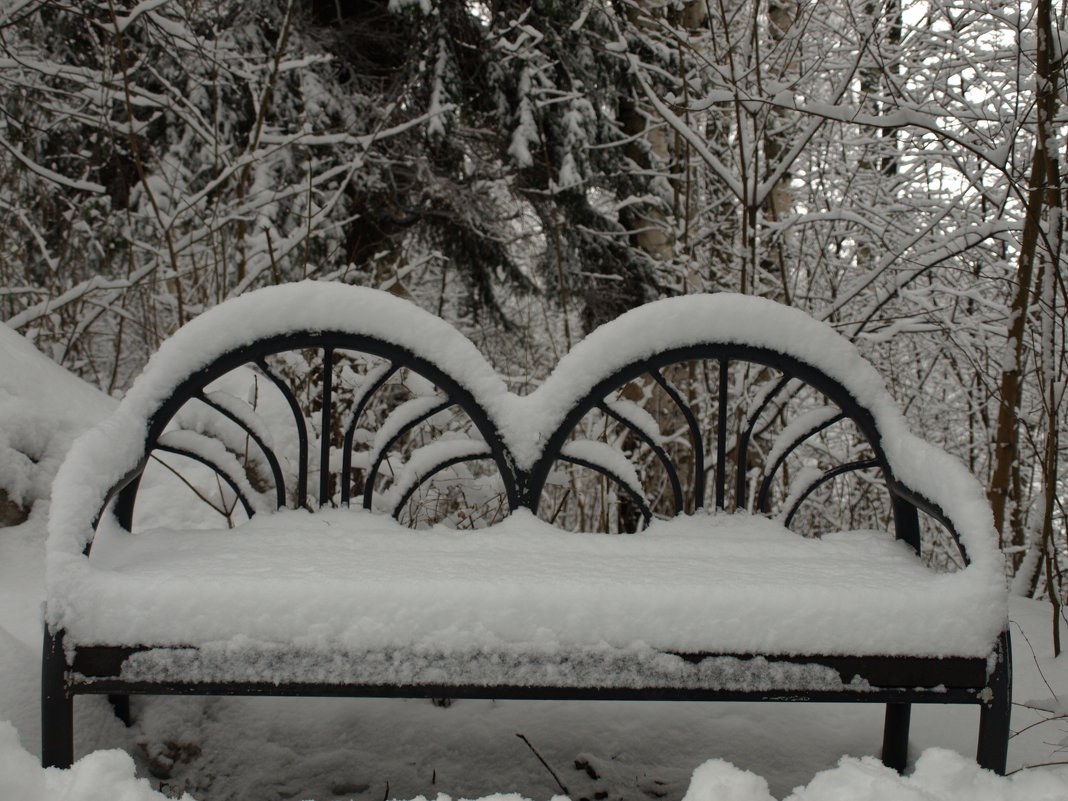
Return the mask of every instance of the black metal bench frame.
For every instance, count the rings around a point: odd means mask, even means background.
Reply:
[[[604,400],[613,390],[642,377],[663,387],[697,437],[694,496],[697,507],[704,507],[705,476],[713,471],[705,465],[698,424],[663,373],[669,365],[699,359],[719,363],[719,404],[713,488],[714,505],[721,509],[746,506],[747,445],[763,407],[794,378],[816,388],[864,433],[871,446],[873,457],[828,470],[821,481],[846,472],[875,467],[882,473],[890,498],[895,535],[919,551],[921,510],[953,533],[953,525],[935,504],[896,478],[883,451],[875,419],[840,383],[797,359],[760,347],[710,342],[674,349],[628,364],[600,382],[574,404],[530,470],[518,469],[493,421],[473,395],[439,367],[404,348],[371,336],[339,331],[302,331],[275,336],[228,352],[182,382],[149,420],[143,461],[114,486],[96,516],[113,513],[123,527],[130,530],[140,478],[154,448],[164,448],[158,440],[178,410],[193,399],[208,402],[202,390],[217,377],[241,365],[250,365],[279,387],[291,405],[300,440],[300,468],[295,492],[287,492],[280,471],[274,466],[278,505],[312,506],[308,485],[308,431],[294,395],[267,365],[267,357],[280,351],[314,349],[322,353],[321,419],[325,431],[332,411],[333,353],[359,350],[425,376],[451,404],[461,408],[486,444],[484,452],[466,458],[490,459],[499,471],[509,509],[527,508],[536,512],[554,461],[569,461],[597,470],[624,487],[624,482],[604,468],[561,453],[572,430],[591,409],[605,409]],[[849,657],[814,654],[797,657],[766,656],[767,660],[822,665],[837,671],[845,685],[857,677],[869,683],[871,690],[798,691],[794,690],[746,691],[709,688],[643,687],[476,686],[462,682],[416,686],[288,683],[194,682],[154,683],[121,679],[123,661],[152,644],[134,643],[65,647],[64,632],[45,629],[42,671],[42,764],[69,767],[73,758],[73,698],[81,694],[107,694],[121,717],[128,722],[130,694],[259,695],[454,698],[721,701],[806,701],[886,704],[882,759],[885,764],[902,771],[906,763],[911,703],[978,704],[980,711],[977,761],[1002,774],[1006,767],[1011,691],[1009,635],[1004,631],[991,655],[977,658]],[[775,371],[783,376],[753,414],[739,441],[728,443],[728,366],[741,360]],[[328,477],[330,442],[322,438],[317,504],[331,504]],[[665,454],[656,454],[669,472],[677,514],[682,511],[681,481]],[[357,412],[345,430],[342,473],[348,478],[352,468],[350,456]],[[341,480],[341,503],[348,504],[351,480]],[[451,459],[426,475],[424,480],[461,459]],[[638,497],[642,515],[647,519],[653,511]],[[693,662],[718,654],[685,654]],[[370,508],[373,476],[363,502]],[[734,497],[730,499],[730,468],[734,471]],[[767,497],[760,497],[755,508],[766,508]],[[761,655],[729,654],[743,659]],[[727,464],[733,449],[735,464]]]

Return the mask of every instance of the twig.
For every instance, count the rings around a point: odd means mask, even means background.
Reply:
[[[151,458],[167,469],[186,485],[196,496],[220,515],[229,519],[229,515],[225,508],[221,508],[208,498],[177,470],[169,464],[153,454]]]
[[[1034,768],[1064,765],[1068,764],[1068,760],[1064,760],[1060,761],[1055,761],[1026,765],[1012,771],[1007,772],[1005,775],[1010,776],[1021,771]]]
[[[1022,626],[1018,622],[1013,621],[1019,630],[1019,632],[1023,637],[1029,648],[1037,671],[1042,680],[1054,699],[1059,700],[1057,694],[1047,680],[1040,666],[1034,649]]]
[[[1016,737],[1024,732],[1043,724],[1058,720],[1068,719],[1068,715],[1062,714],[1058,714],[1031,723],[1011,733],[1010,737]],[[1048,712],[1050,710],[1045,710],[1039,707],[1031,706],[1027,704],[1017,703],[1013,705],[1037,711]]]
[[[562,495],[560,500],[548,521],[550,524],[554,524],[564,505],[571,491],[571,487],[567,487]]]
[[[546,769],[554,779],[564,795],[570,796],[570,792],[562,782],[555,772],[541,755],[525,736],[521,732],[515,735],[522,740]]]

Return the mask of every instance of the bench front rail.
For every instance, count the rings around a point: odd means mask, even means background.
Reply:
[[[207,312],[168,341],[108,424],[77,443],[57,479],[51,534],[42,687],[43,763],[66,767],[73,759],[73,697],[106,693],[127,722],[132,694],[200,694],[714,701],[751,700],[885,703],[883,762],[905,768],[911,703],[973,704],[980,708],[977,761],[1005,772],[1012,679],[1000,564],[979,488],[958,463],[908,434],[876,375],[848,343],[796,311],[741,296],[697,296],[650,304],[589,335],[539,388],[525,397],[514,396],[468,341],[445,323],[390,295],[337,285],[301,284],[255,292]],[[288,595],[320,582],[332,592],[294,612],[322,623],[314,644],[285,630]],[[405,588],[431,583],[445,602],[424,614],[405,606]],[[177,492],[190,499],[185,521],[173,520]],[[294,550],[283,562],[274,555],[287,536]],[[169,597],[160,576],[179,587]],[[304,559],[307,578],[292,575]]]

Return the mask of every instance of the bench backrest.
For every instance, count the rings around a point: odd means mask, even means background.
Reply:
[[[78,479],[53,513],[75,520],[77,503],[91,504],[95,523],[111,503],[121,526],[133,530],[142,474],[150,464],[197,462],[209,469],[215,492],[229,519],[234,504],[248,516],[270,508],[359,504],[419,526],[445,519],[453,525],[482,525],[522,506],[571,528],[622,531],[643,527],[651,518],[714,508],[769,514],[809,536],[836,529],[887,527],[916,550],[921,550],[921,511],[946,533],[931,542],[960,564],[979,551],[994,559],[980,489],[959,463],[909,434],[877,374],[847,341],[802,313],[761,299],[733,295],[693,296],[648,304],[595,331],[568,354],[538,389],[526,397],[515,396],[469,341],[449,325],[399,298],[370,290],[309,282],[253,292],[208,311],[165,343],[106,427],[77,444],[56,486],[89,469],[95,480]],[[93,535],[82,528],[87,551]]]

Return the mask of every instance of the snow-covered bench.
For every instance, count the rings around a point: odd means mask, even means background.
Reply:
[[[73,696],[105,693],[128,720],[130,694],[239,694],[521,698],[841,701],[886,704],[883,762],[904,767],[911,703],[976,704],[980,709],[978,761],[1004,771],[1011,699],[1003,567],[983,492],[959,462],[909,434],[877,374],[847,341],[802,313],[761,299],[726,294],[677,298],[646,305],[591,333],[532,393],[514,395],[471,342],[443,321],[392,295],[347,286],[305,283],[259,290],[207,311],[164,344],[111,418],[76,442],[56,479],[51,506],[42,702],[44,764],[69,765],[73,754]]]

